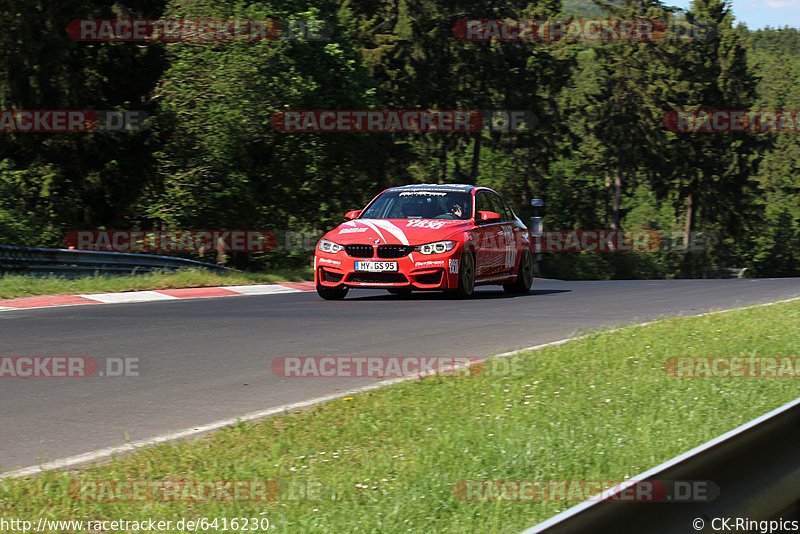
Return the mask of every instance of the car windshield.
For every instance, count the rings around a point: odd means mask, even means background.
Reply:
[[[381,219],[456,219],[465,220],[470,218],[472,214],[471,193],[462,191],[455,191],[417,190],[407,191],[395,190],[383,193],[361,214],[360,218]]]

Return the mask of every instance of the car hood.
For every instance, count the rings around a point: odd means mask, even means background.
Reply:
[[[326,234],[324,238],[343,245],[354,244],[376,244],[376,240],[380,240],[380,244],[387,244],[418,245],[447,239],[472,227],[471,222],[462,220],[413,219],[356,219],[344,223]]]

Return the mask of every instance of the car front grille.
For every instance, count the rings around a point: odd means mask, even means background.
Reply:
[[[373,247],[370,245],[366,245],[353,244],[349,245],[345,245],[345,249],[348,255],[352,257],[367,258],[373,257]]]
[[[377,256],[380,258],[398,258],[406,256],[413,250],[413,247],[405,245],[379,245],[377,248]]]
[[[397,273],[375,273],[357,272],[352,274],[348,277],[347,282],[358,283],[404,283],[408,281],[403,274]]]

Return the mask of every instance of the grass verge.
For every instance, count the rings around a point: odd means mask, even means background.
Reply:
[[[313,279],[313,269],[308,268],[279,270],[268,273],[240,273],[220,274],[197,270],[182,270],[174,272],[150,273],[128,277],[116,276],[105,276],[69,279],[57,277],[45,278],[37,278],[14,275],[0,276],[0,299],[7,299],[39,295],[47,295],[114,292],[192,287],[199,287],[272,283],[287,281],[305,281]]]
[[[672,356],[794,356],[800,354],[800,303],[790,302],[699,317],[670,319],[652,325],[628,327],[613,333],[593,333],[584,339],[511,358],[505,373],[487,372],[472,378],[433,377],[410,381],[256,423],[243,423],[196,441],[160,446],[73,473],[46,473],[35,478],[0,482],[0,511],[5,518],[77,520],[141,519],[197,519],[268,518],[277,532],[517,532],[568,507],[567,502],[465,502],[455,497],[453,487],[459,480],[619,480],[641,472],[797,397],[800,389],[795,379],[683,379],[666,376],[664,361]],[[99,502],[77,498],[70,485],[100,480],[219,481],[281,480],[283,490],[276,500],[214,503],[200,502],[119,501]]]

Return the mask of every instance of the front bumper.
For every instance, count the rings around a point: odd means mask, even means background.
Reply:
[[[374,258],[351,257],[344,251],[334,254],[316,251],[314,261],[315,281],[317,285],[328,287],[337,287],[343,285],[353,288],[407,288],[439,290],[456,288],[458,283],[458,264],[461,253],[458,246],[448,253],[425,255],[415,252],[400,258]],[[377,272],[355,271],[355,261],[396,261],[398,265],[397,271],[389,272]]]

